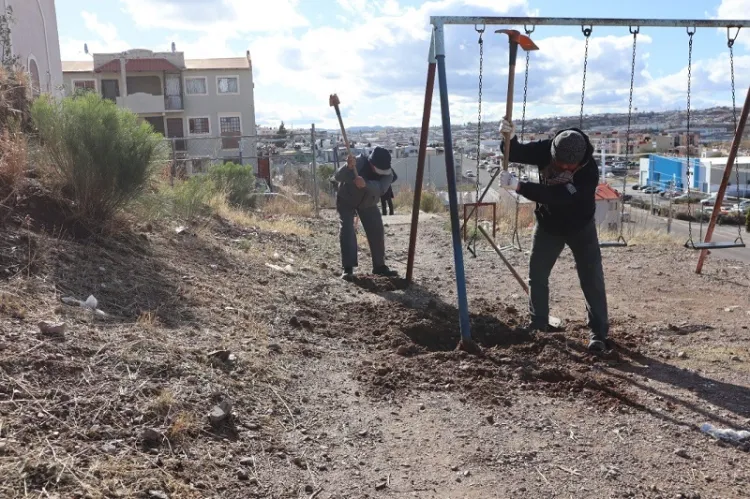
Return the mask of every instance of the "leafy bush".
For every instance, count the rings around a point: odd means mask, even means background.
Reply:
[[[93,93],[66,99],[59,101],[45,97],[39,99],[32,105],[32,117],[55,172],[62,184],[62,191],[73,199],[78,216],[94,221],[103,221],[112,217],[114,213],[141,194],[153,172],[155,164],[164,158],[163,145],[158,134],[153,133],[150,124],[139,121],[136,115]]]
[[[185,180],[178,183],[172,188],[170,192],[173,210],[174,214],[187,221],[191,221],[199,216],[208,214],[210,210],[210,203],[216,193],[214,184],[207,178],[202,176],[192,176]]]
[[[248,207],[252,205],[253,201],[253,193],[255,189],[255,177],[252,165],[242,165],[229,162],[229,163],[215,165],[210,168],[208,173],[209,177],[217,189],[225,193],[230,203],[239,206]]]
[[[746,220],[745,227],[747,232],[750,232],[750,210],[748,210],[746,214]]]

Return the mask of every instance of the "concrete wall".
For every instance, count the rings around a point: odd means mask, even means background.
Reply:
[[[34,61],[38,69],[39,77],[39,90],[44,93],[61,94],[61,88],[63,81],[56,12],[54,0],[0,0],[0,7],[12,7],[15,23],[11,28],[13,53],[20,58],[20,64],[28,70]]]

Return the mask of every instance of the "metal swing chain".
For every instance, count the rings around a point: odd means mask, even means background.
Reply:
[[[690,187],[692,173],[690,163],[690,109],[691,87],[691,72],[692,58],[693,36],[695,33],[695,27],[692,32],[690,28],[686,28],[689,39],[689,51],[687,77],[688,75],[687,96],[686,131],[687,136],[686,159],[687,159],[686,168],[688,203],[687,201],[688,217],[688,228],[689,244],[694,245],[692,234],[692,223]],[[702,219],[702,212],[701,214],[701,221]]]
[[[585,37],[585,46],[584,61],[583,76],[581,96],[581,102],[579,124],[579,128],[583,129],[584,98],[585,94],[586,75],[587,67],[587,62],[589,42],[589,38],[591,34],[593,29],[592,27],[586,28],[582,26],[582,31]]]
[[[530,56],[530,51],[526,51],[526,56],[525,73],[523,95],[522,116],[521,120],[520,141],[524,142],[526,110],[527,102],[528,83]],[[515,244],[517,240],[519,249],[521,249],[520,236],[518,232],[518,223],[520,207],[520,196],[516,193],[515,200],[514,229],[511,240],[511,244]],[[533,25],[530,30],[524,24],[524,29],[527,36],[531,35],[535,29]]]
[[[625,160],[629,165],[630,149],[630,142],[631,126],[632,110],[634,83],[634,78],[636,57],[637,37],[639,33],[639,27],[633,28],[629,26],[629,30],[633,37],[633,43],[631,65],[631,74],[629,100],[628,117],[628,122],[626,134],[626,143]],[[623,233],[624,224],[623,223],[625,207],[624,198],[621,204],[621,217],[619,222],[620,228],[619,240],[624,240]],[[622,192],[624,197],[627,184],[627,174],[623,178],[623,188]]]
[[[727,44],[729,49],[730,61],[731,90],[732,96],[733,121],[735,134],[738,126],[736,105],[735,82],[735,77],[733,55],[733,46],[741,28],[737,28],[734,38],[730,36],[730,28],[727,26]],[[740,183],[739,174],[739,163],[737,158],[735,155],[735,166],[736,186],[738,202],[739,202],[739,187]],[[742,237],[742,223],[737,223],[738,235],[735,242],[743,242]]]
[[[482,102],[483,80],[483,34],[486,28],[484,25],[481,29],[475,26],[475,29],[479,34],[478,44],[480,49],[479,54],[479,76],[478,99],[477,139],[477,153],[476,172],[475,193],[474,222],[474,229],[469,245],[470,247],[473,242],[473,254],[476,255],[476,244],[478,228],[479,208],[478,204],[480,193],[479,170],[481,155],[481,139],[482,133],[481,129],[482,123]]]

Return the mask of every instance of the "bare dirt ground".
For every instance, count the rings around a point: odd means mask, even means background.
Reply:
[[[522,290],[486,244],[476,259],[465,255],[473,335],[483,350],[476,356],[455,349],[459,338],[453,260],[445,217],[426,218],[420,226],[416,282],[408,290],[398,281],[362,278],[351,284],[339,280],[337,228],[330,212],[320,220],[304,220],[246,228],[218,218],[178,233],[173,225],[140,226],[106,238],[78,239],[46,234],[27,219],[6,220],[0,246],[0,497],[309,498],[420,497],[728,498],[750,497],[749,448],[722,443],[698,431],[701,423],[750,430],[750,265],[710,258],[702,276],[692,273],[697,255],[687,249],[646,244],[604,250],[615,353],[602,359],[585,353],[585,312],[571,255],[567,251],[556,266],[551,283],[553,314],[566,320],[566,332],[533,339],[521,334],[526,302]],[[387,218],[389,263],[403,273],[408,239],[407,216]],[[104,315],[62,302],[64,296],[84,300],[93,293]],[[510,251],[508,258],[525,274],[526,254]],[[64,332],[39,326],[40,321],[66,324]],[[367,251],[361,251],[361,270],[369,271]]]

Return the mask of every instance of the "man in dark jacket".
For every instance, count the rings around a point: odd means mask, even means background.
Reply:
[[[535,213],[536,222],[529,264],[529,305],[531,320],[530,329],[537,331],[549,331],[549,276],[566,243],[573,253],[580,283],[585,299],[590,331],[589,350],[599,352],[606,350],[609,327],[608,310],[602,261],[594,215],[596,208],[595,194],[599,181],[599,170],[593,155],[594,149],[588,138],[581,130],[574,128],[559,131],[554,138],[521,144],[513,133],[513,125],[504,120],[501,127],[501,132],[511,132],[509,161],[538,166],[540,183],[520,182],[507,172],[501,172],[500,184],[537,203]]]
[[[342,278],[352,280],[354,267],[358,267],[358,250],[354,219],[357,214],[366,234],[372,258],[373,274],[391,277],[397,277],[398,273],[389,269],[385,262],[385,251],[384,228],[378,202],[390,187],[394,176],[391,166],[391,156],[388,150],[378,146],[373,149],[369,156],[362,154],[355,158],[352,154],[348,156],[347,163],[336,171],[334,177],[338,185],[336,204],[340,222],[340,238],[343,272]]]
[[[392,184],[396,182],[398,178],[395,171],[393,171],[393,177],[391,185],[386,192],[381,198],[381,202],[382,212],[383,216],[387,216],[389,211],[390,215],[394,215],[394,207],[393,202],[394,194],[392,188]]]

